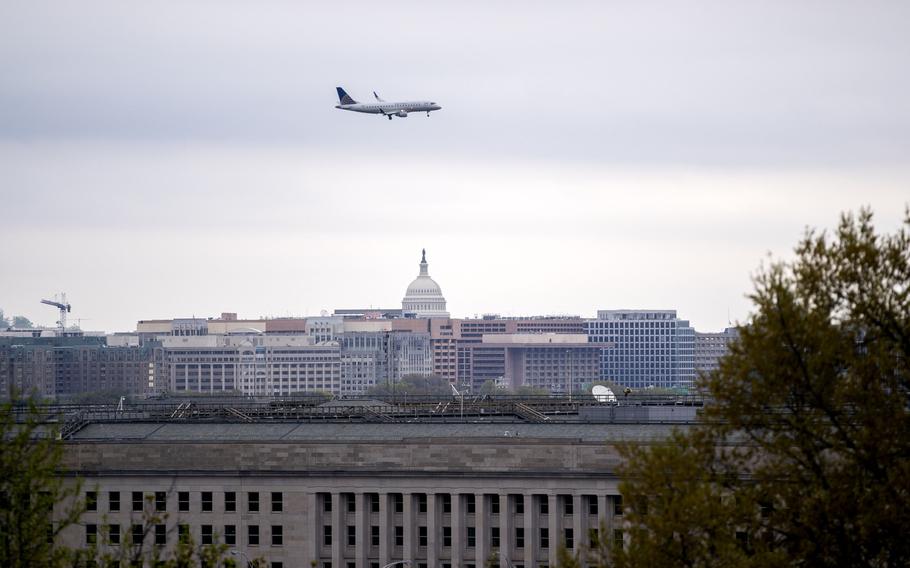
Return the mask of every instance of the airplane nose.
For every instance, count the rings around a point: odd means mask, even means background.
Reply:
[[[442,107],[439,105],[433,105],[433,110],[440,110]]]

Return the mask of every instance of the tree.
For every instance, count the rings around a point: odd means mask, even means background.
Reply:
[[[141,543],[133,543],[131,533],[123,541],[130,546],[110,546],[108,524],[103,524],[94,544],[74,550],[61,545],[58,536],[69,527],[79,522],[86,509],[82,496],[82,483],[65,484],[61,469],[63,445],[58,438],[58,430],[40,410],[34,399],[23,401],[13,394],[10,400],[0,406],[0,480],[0,566],[7,568],[81,566],[92,564],[105,567],[133,565],[152,565],[164,568],[189,568],[199,566],[237,567],[235,560],[225,556],[229,548],[219,542],[196,547],[189,535],[181,535],[176,547],[167,553],[158,546],[145,547]],[[156,525],[165,523],[168,515],[155,512],[150,495],[142,515],[143,543]],[[264,565],[259,558],[252,561],[256,566]]]
[[[0,550],[0,566],[8,567],[47,566],[51,567],[61,565],[70,556],[67,551],[53,545],[53,538],[78,520],[84,510],[84,504],[77,499],[80,494],[80,484],[67,486],[56,472],[62,457],[62,445],[56,440],[57,430],[44,425],[34,399],[24,402],[12,398],[0,407],[0,438],[3,442],[0,452]],[[53,517],[53,507],[59,503],[63,509],[58,508],[59,514]]]
[[[795,261],[773,263],[755,278],[754,312],[717,372],[700,379],[712,402],[704,408],[704,421],[653,447],[622,446],[625,463],[620,469],[629,547],[613,549],[612,562],[619,566],[907,566],[910,560],[910,446],[910,209],[896,234],[876,234],[869,211],[843,216],[834,236],[809,231],[797,248]]]
[[[378,384],[368,389],[366,394],[372,396],[401,396],[405,395],[414,396],[451,396],[453,392],[447,379],[434,375],[429,376],[419,375],[405,375],[401,380],[385,384]]]
[[[25,316],[15,316],[12,321],[12,326],[17,328],[30,329],[34,328],[34,324]]]
[[[10,327],[11,323],[9,319],[7,319],[2,309],[0,309],[0,329],[5,329],[9,327]]]

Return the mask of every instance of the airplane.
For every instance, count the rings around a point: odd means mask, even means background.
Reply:
[[[335,108],[357,112],[373,114],[380,114],[387,117],[390,121],[394,116],[405,118],[409,113],[416,112],[426,112],[428,117],[431,111],[439,110],[442,108],[434,102],[426,101],[392,102],[384,101],[374,90],[373,94],[377,102],[376,104],[364,103],[359,103],[349,96],[342,87],[336,87],[340,104],[335,106]]]

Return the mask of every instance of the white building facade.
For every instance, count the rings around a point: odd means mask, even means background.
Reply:
[[[419,275],[411,282],[402,301],[402,311],[406,314],[412,314],[418,318],[446,318],[450,315],[446,310],[446,301],[438,284],[428,275],[428,264],[423,249]]]

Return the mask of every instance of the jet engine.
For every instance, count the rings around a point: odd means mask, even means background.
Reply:
[[[408,115],[407,111],[403,110],[400,110],[395,113],[396,116],[401,117],[403,118],[408,116]]]

